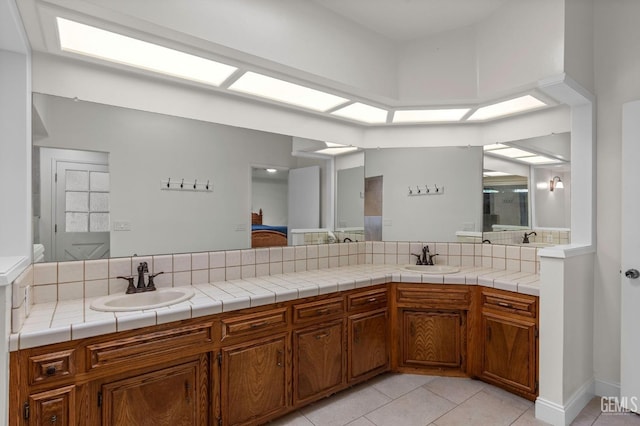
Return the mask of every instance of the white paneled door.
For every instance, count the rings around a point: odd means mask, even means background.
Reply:
[[[55,261],[94,259],[109,257],[110,247],[109,220],[109,173],[107,165],[64,161],[56,161],[55,189],[54,230],[54,247]]]
[[[622,219],[621,304],[621,405],[638,413],[640,409],[640,274],[640,227],[640,101],[635,101],[623,105],[622,152]]]

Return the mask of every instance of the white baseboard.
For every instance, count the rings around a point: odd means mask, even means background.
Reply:
[[[612,397],[621,397],[621,392],[620,383],[613,383],[601,380],[595,379],[595,395],[599,396]]]
[[[542,398],[538,397],[535,403],[535,418],[555,426],[565,426],[565,416],[564,407],[555,403],[546,400]]]
[[[536,418],[556,426],[565,426],[571,423],[594,396],[595,386],[595,382],[593,378],[585,383],[570,397],[565,405],[561,405],[538,397],[535,404],[535,414]]]

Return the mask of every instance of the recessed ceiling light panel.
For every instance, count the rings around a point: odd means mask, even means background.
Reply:
[[[370,124],[378,124],[386,122],[388,111],[383,109],[357,102],[332,112],[331,114],[342,117]]]
[[[490,151],[489,152],[494,155],[504,156],[510,158],[517,158],[530,156],[534,156],[535,154],[531,152],[516,148],[505,148],[503,149],[498,149]]]
[[[218,86],[228,78],[238,68],[158,45],[118,34],[80,23],[57,17],[57,22],[61,48],[64,51],[80,54],[113,62],[211,85]]]
[[[230,90],[253,95],[306,108],[317,111],[323,112],[335,107],[348,101],[348,99],[278,79],[253,72],[246,72],[229,87]]]
[[[519,158],[516,159],[530,164],[549,164],[560,163],[563,161],[556,159],[552,158],[538,155],[539,156],[534,156]]]
[[[393,123],[408,123],[431,122],[452,122],[459,121],[469,110],[469,108],[458,108],[456,109],[435,109],[413,110],[400,110],[394,112]]]
[[[488,177],[492,177],[507,176],[511,175],[509,173],[496,171],[485,171],[484,173],[483,171],[483,176]]]
[[[505,101],[504,101],[478,108],[467,120],[470,121],[477,121],[490,119],[504,116],[520,112],[528,111],[545,106],[547,104],[543,102],[531,95],[527,95]]]
[[[486,145],[483,146],[483,150],[486,151],[490,151],[498,149],[510,148],[508,147],[510,146],[498,143],[496,143],[494,144]]]
[[[316,151],[315,152],[315,153],[331,155],[338,155],[343,154],[354,151],[358,149],[358,147],[350,146],[344,146],[346,147],[341,147],[327,148]]]

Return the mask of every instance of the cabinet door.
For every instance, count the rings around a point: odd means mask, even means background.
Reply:
[[[349,340],[348,354],[349,374],[349,381],[359,380],[388,369],[389,363],[388,327],[387,314],[387,309],[382,309],[374,311],[350,316],[348,320]]]
[[[511,388],[533,394],[537,391],[536,387],[536,358],[537,350],[535,333],[536,328],[534,323],[511,318],[503,318],[498,315],[484,313],[482,319],[484,340],[482,362],[482,377],[498,384],[504,384]]]
[[[263,419],[269,418],[288,407],[287,390],[289,381],[287,355],[287,345],[288,335],[284,334],[250,343],[241,344],[222,349],[222,419],[224,425],[258,424]]]
[[[205,363],[198,361],[188,363],[117,381],[103,384],[101,390],[103,398],[102,419],[102,424],[111,426],[120,425],[124,426],[137,425],[185,425],[207,425],[208,406],[206,397],[207,385],[206,372],[201,371]]]
[[[32,395],[29,398],[29,406],[28,425],[39,426],[58,426],[75,425],[75,394],[76,390],[74,385],[65,387]]]
[[[465,337],[463,332],[464,322],[464,311],[445,312],[424,310],[425,311],[401,310],[402,327],[401,348],[402,357],[401,361],[403,365],[421,367],[429,367],[441,369],[459,369],[463,367],[463,341]]]
[[[344,377],[343,320],[329,325],[295,332],[293,341],[294,349],[294,404],[305,402],[319,395],[330,393],[332,389],[342,385]]]

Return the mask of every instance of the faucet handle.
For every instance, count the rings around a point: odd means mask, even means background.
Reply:
[[[126,290],[126,294],[129,294],[136,293],[136,289],[133,283],[134,281],[134,277],[132,276],[124,277],[126,276],[117,276],[118,279],[123,279],[128,281],[128,286]]]
[[[416,265],[422,265],[421,256],[420,254],[411,253],[411,255],[416,256],[417,260],[416,261]]]
[[[154,278],[159,275],[165,273],[163,272],[164,271],[153,274],[150,274],[149,276],[148,283],[145,289],[145,291],[152,291],[156,290],[156,288],[154,282]]]

